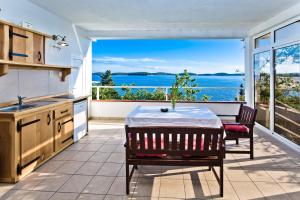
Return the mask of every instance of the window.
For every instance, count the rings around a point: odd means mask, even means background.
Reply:
[[[270,33],[269,33],[267,34],[266,34],[262,36],[255,39],[255,48],[265,47],[266,46],[270,45]]]
[[[275,31],[275,42],[284,41],[295,39],[300,39],[300,21],[298,21],[291,24],[281,28]]]
[[[275,57],[275,114],[274,118],[275,126],[275,132],[285,137],[298,144],[300,144],[300,43],[295,45],[289,46],[278,49],[274,51]]]
[[[268,51],[264,52],[258,53],[254,55],[254,70],[255,92],[255,106],[257,109],[257,122],[265,127],[269,128],[270,124],[270,111],[269,107],[270,93],[270,53],[271,52]]]

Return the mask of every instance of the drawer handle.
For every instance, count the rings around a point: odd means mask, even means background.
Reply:
[[[38,61],[40,62],[42,58],[42,55],[40,51],[38,53]]]
[[[47,125],[50,125],[51,121],[51,119],[50,112],[47,116]]]
[[[68,138],[61,142],[61,144],[63,144],[71,139],[73,139],[73,135],[69,137]]]
[[[66,124],[70,122],[73,122],[73,118],[69,120],[62,123],[62,125]]]
[[[67,110],[61,111],[61,114],[67,113],[68,112],[68,108]]]
[[[61,129],[61,123],[58,123],[58,133],[60,133]]]

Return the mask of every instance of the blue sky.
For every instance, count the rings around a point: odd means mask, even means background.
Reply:
[[[93,72],[102,72],[109,69],[113,72],[162,72],[179,73],[186,69],[190,72],[197,73],[216,73],[221,72],[234,73],[238,70],[244,73],[244,53],[243,42],[238,39],[214,39],[206,40],[202,39],[196,40],[170,40],[99,40],[93,43]]]

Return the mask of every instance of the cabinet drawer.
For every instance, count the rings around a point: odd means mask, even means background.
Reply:
[[[55,109],[54,113],[54,117],[55,119],[59,119],[60,118],[68,115],[72,115],[73,113],[73,109],[72,104],[68,104],[68,105],[63,106],[56,109]]]

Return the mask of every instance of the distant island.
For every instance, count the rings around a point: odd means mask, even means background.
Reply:
[[[152,73],[148,72],[114,72],[116,73],[112,73],[112,75],[130,75],[139,76],[156,75],[176,75],[175,73],[157,72]],[[222,73],[209,73],[201,74],[193,73],[189,73],[189,75],[194,76],[244,76],[244,73],[226,73],[220,72]],[[94,72],[93,75],[98,76],[104,73],[102,72]],[[178,73],[181,75],[182,75],[182,73]]]

